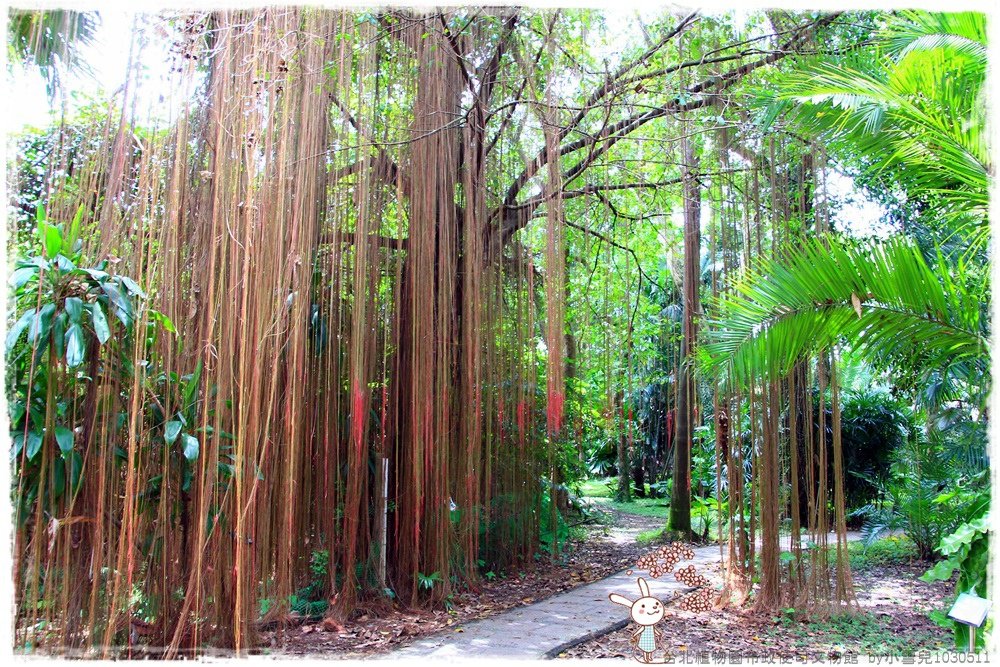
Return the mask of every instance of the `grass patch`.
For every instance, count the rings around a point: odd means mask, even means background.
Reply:
[[[661,542],[668,531],[666,527],[654,529],[640,532],[636,537],[636,541],[640,544],[647,545]]]
[[[878,566],[908,564],[917,558],[917,548],[910,538],[902,536],[891,536],[880,539],[867,546],[862,542],[851,542],[848,546],[849,559],[852,570],[865,570]]]
[[[578,486],[580,497],[586,499],[598,502],[602,505],[624,513],[656,518],[667,519],[669,510],[669,501],[665,498],[639,498],[633,497],[629,503],[614,501],[614,491],[617,487],[617,477],[591,479],[581,482]]]
[[[656,518],[667,519],[669,511],[668,501],[665,499],[634,499],[628,503],[619,502],[608,499],[597,499],[605,504],[619,511],[636,515],[651,517]]]
[[[614,494],[613,489],[617,483],[616,477],[610,478],[593,478],[582,481],[578,485],[578,492],[581,498],[612,498]]]
[[[849,564],[852,571],[859,572],[890,565],[906,565],[917,559],[917,550],[915,544],[906,535],[898,535],[880,539],[867,546],[862,541],[853,541],[848,543],[848,552]],[[836,560],[836,545],[829,545],[827,548],[830,564]],[[782,550],[781,554],[783,562],[787,559],[791,561],[791,552]],[[804,566],[808,567],[809,551],[803,548]],[[755,559],[755,569],[759,572],[760,564],[760,558],[759,553]]]
[[[920,651],[940,649],[941,635],[930,631],[919,631],[911,633],[901,633],[875,614],[864,612],[836,615],[822,621],[810,621],[806,618],[800,618],[795,609],[787,609],[782,616],[779,623],[767,632],[770,636],[786,645],[811,649],[821,644],[842,652],[852,651],[862,654],[884,656],[911,656]]]

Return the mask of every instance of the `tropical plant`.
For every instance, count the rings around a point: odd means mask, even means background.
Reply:
[[[901,402],[884,391],[865,388],[844,393],[841,420],[844,457],[844,467],[847,472],[844,485],[847,509],[854,509],[864,506],[876,499],[881,488],[888,483],[893,455],[906,445],[907,440],[916,430],[913,414]],[[832,425],[832,412],[825,423]]]
[[[915,437],[894,453],[889,479],[874,481],[879,492],[876,500],[855,512],[864,518],[862,531],[866,544],[870,544],[886,534],[895,531],[904,531],[916,546],[920,558],[930,561],[934,556],[934,551],[942,538],[971,516],[979,516],[988,506],[983,491],[985,479],[983,473],[970,477],[957,476],[946,455],[940,448],[920,437]]]
[[[181,527],[181,539],[185,549],[193,532],[191,524],[191,492],[196,470],[195,466],[201,451],[201,438],[216,431],[212,425],[197,426],[203,399],[200,386],[203,365],[199,362],[192,373],[178,377],[176,373],[163,371],[150,375],[148,391],[155,399],[149,407],[147,417],[151,431],[158,434],[156,443],[164,447],[169,475],[165,485],[163,474],[151,478],[140,496],[140,508],[155,511],[166,489],[178,489],[180,496],[175,517]],[[218,469],[220,479],[228,481],[234,474],[234,455],[230,444],[220,446]],[[232,441],[233,435],[220,431],[219,436]],[[214,418],[214,410],[208,409],[208,417]]]
[[[897,193],[920,218],[921,232],[908,239],[858,243],[835,238],[806,240],[749,270],[717,302],[716,334],[699,359],[709,373],[737,382],[756,377],[781,378],[799,361],[822,349],[846,349],[892,377],[893,391],[905,391],[925,411],[927,436],[914,436],[898,454],[891,481],[872,480],[883,497],[863,510],[870,537],[892,527],[905,529],[926,558],[940,538],[981,506],[985,404],[989,389],[989,275],[980,267],[989,236],[986,214],[991,170],[985,120],[986,19],[977,13],[943,14],[904,12],[889,17],[879,37],[884,49],[831,56],[798,68],[778,81],[764,123],[765,128],[785,111],[784,120],[824,143],[838,162],[866,182]],[[960,427],[956,436],[945,435],[944,422]]]
[[[992,169],[987,139],[985,78],[987,58],[986,16],[978,12],[938,13],[905,10],[890,18],[879,36],[883,50],[839,59],[822,60],[799,68],[780,80],[766,124],[783,111],[788,112],[788,120],[856,156],[863,156],[861,170],[869,175],[889,174],[910,199],[919,199],[951,220],[971,241],[971,249],[983,249],[990,239],[987,218],[989,177]]]
[[[139,285],[126,276],[108,274],[106,261],[94,267],[80,267],[82,207],[71,222],[58,224],[48,219],[44,208],[38,207],[36,218],[41,253],[17,260],[10,279],[14,304],[5,346],[12,452],[16,472],[24,469],[23,479],[30,480],[29,487],[21,490],[17,497],[19,519],[24,520],[28,509],[36,499],[45,504],[77,490],[83,461],[77,444],[79,434],[73,402],[97,374],[101,348],[113,344],[134,325],[134,301],[145,296]],[[53,455],[41,456],[47,442],[52,448]],[[42,467],[51,467],[50,474],[42,474]]]
[[[958,572],[956,587],[958,593],[972,593],[983,598],[987,597],[987,568],[989,561],[989,546],[990,512],[981,510],[981,515],[960,525],[955,531],[942,539],[938,551],[944,558],[922,576],[921,580],[929,582],[950,580]],[[944,610],[935,610],[931,615],[940,625],[954,628],[956,649],[968,650],[970,627],[948,618]],[[986,633],[992,629],[992,618],[986,621],[984,632],[976,634],[975,650],[982,650],[986,643]]]
[[[416,575],[417,582],[420,589],[429,591],[433,589],[436,584],[443,582],[440,572],[437,571],[430,574],[426,574],[419,572]]]
[[[734,282],[732,291],[717,300],[713,340],[702,348],[701,361],[708,372],[738,381],[752,376],[777,377],[787,373],[797,361],[817,351],[845,344],[861,352],[876,368],[915,367],[923,369],[923,378],[933,372],[951,376],[981,404],[989,389],[988,319],[982,311],[984,297],[982,285],[973,286],[961,261],[951,268],[944,260],[931,268],[913,243],[901,236],[885,242],[856,242],[831,237],[824,239],[809,239],[775,259],[764,259]],[[935,398],[940,403],[954,397],[940,394]]]
[[[592,449],[587,460],[587,465],[590,472],[595,476],[602,477],[612,476],[618,474],[616,467],[617,447],[617,437],[605,437],[600,440],[598,445]]]

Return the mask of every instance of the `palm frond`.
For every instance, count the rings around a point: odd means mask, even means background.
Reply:
[[[875,366],[890,369],[899,362],[961,375],[986,377],[989,368],[986,325],[980,317],[979,292],[970,288],[962,264],[952,268],[956,275],[951,274],[945,261],[931,269],[914,243],[898,237],[883,243],[857,243],[830,238],[809,240],[781,257],[764,261],[735,281],[732,291],[712,304],[717,315],[711,323],[712,337],[700,350],[702,369],[713,376],[741,384],[754,377],[777,377],[786,374],[796,362],[818,351],[844,344],[856,350]]]
[[[987,53],[987,28],[985,15],[978,12],[938,12],[904,11],[899,13],[897,19],[890,24],[888,31],[887,50],[899,59],[914,51],[946,49],[956,53],[966,55],[985,64]]]
[[[820,60],[789,73],[779,81],[772,96],[766,99],[765,123],[773,122],[780,114],[803,130],[835,145],[848,145],[867,158],[869,174],[878,175],[891,168],[911,198],[922,199],[946,216],[961,213],[960,232],[976,250],[986,247],[988,196],[992,167],[986,124],[985,84],[986,62],[986,18],[980,13],[932,13],[915,11],[904,12],[891,21],[882,35],[885,52],[873,58],[858,54],[834,60]]]
[[[91,71],[81,54],[81,47],[93,43],[100,18],[98,12],[85,12],[64,10],[38,11],[10,10],[8,25],[8,44],[14,60],[35,66],[45,79],[48,95],[53,98],[62,85],[62,70],[70,69],[87,73]]]

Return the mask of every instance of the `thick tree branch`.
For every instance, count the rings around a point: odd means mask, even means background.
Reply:
[[[481,83],[478,97],[486,109],[498,80],[500,67],[502,59],[508,48],[511,37],[519,19],[518,13],[515,12],[507,16],[503,24],[503,31],[500,39],[491,57],[482,67],[478,74]]]
[[[841,13],[832,13],[814,21],[795,30],[793,36],[778,49],[761,58],[734,68],[721,75],[708,77],[685,90],[684,99],[695,98],[682,103],[680,96],[673,99],[666,105],[623,119],[598,133],[563,145],[558,153],[561,157],[585,148],[593,149],[586,157],[568,169],[563,176],[563,184],[568,184],[592,164],[594,160],[604,154],[618,141],[645,124],[658,118],[703,107],[711,103],[706,93],[716,93],[725,90],[755,70],[773,63],[795,52],[795,48],[817,29],[834,21]],[[504,244],[511,235],[526,224],[532,218],[534,210],[541,202],[527,207],[517,206],[517,196],[526,183],[534,177],[547,162],[547,152],[542,149],[514,181],[508,190],[503,204],[491,213],[491,221],[499,221],[501,225],[501,239]],[[563,130],[568,135],[570,126]]]
[[[519,103],[518,101],[508,105],[503,105],[497,109],[489,112],[484,120],[484,124],[488,123],[491,117],[497,113],[500,109],[506,109],[507,113],[501,121],[500,126],[486,146],[485,153],[488,154],[492,151],[502,135],[512,117],[515,110]],[[528,84],[528,78],[529,74],[526,71],[514,96],[515,100],[520,100]],[[536,52],[532,61],[531,70],[537,67],[544,52],[545,48],[544,42]],[[550,20],[548,27],[549,32],[552,32],[557,15],[554,13]]]
[[[408,197],[411,191],[409,178],[401,172],[397,164],[388,154],[383,146],[372,139],[363,129],[345,104],[335,95],[331,94],[331,101],[341,112],[346,120],[364,141],[375,147],[378,153],[377,158],[366,158],[334,172],[333,177],[334,182],[347,175],[358,173],[367,168],[373,167],[377,168],[376,178],[390,185],[394,185],[399,178],[403,193]]]
[[[380,248],[390,250],[405,250],[408,246],[408,239],[404,238],[400,239],[373,234],[369,234],[364,238],[376,249]],[[330,245],[338,243],[352,245],[357,244],[357,238],[356,234],[349,232],[333,232],[320,234],[319,243],[322,245]]]
[[[572,118],[568,124],[561,128],[557,136],[557,141],[562,142],[583,121],[590,111],[598,107],[600,102],[607,96],[618,88],[618,82],[630,72],[643,63],[693,22],[697,15],[696,11],[683,19],[669,32],[660,39],[656,44],[645,51],[642,55],[631,62],[621,67],[615,72],[607,76],[603,84],[593,91],[577,114]],[[505,199],[505,204],[511,205],[524,185],[545,163],[545,151],[540,151],[538,155],[525,171],[512,184]]]
[[[455,58],[464,80],[467,86],[469,91],[475,91],[475,86],[473,80],[466,66],[466,60],[463,54],[463,49],[460,42],[461,34],[456,34],[451,31],[445,19],[444,14],[438,13],[438,18],[442,28],[442,32],[451,48],[452,54]]]
[[[659,181],[630,182],[615,184],[589,184],[579,189],[562,191],[561,199],[569,199],[603,192],[638,189],[657,189],[679,184],[683,182],[683,176],[671,179]],[[538,195],[511,208],[515,209],[534,207],[544,203],[553,197],[556,193],[550,193],[546,195]],[[699,177],[708,177],[749,171],[744,168],[734,168],[708,172],[700,172]]]
[[[359,174],[370,169],[374,170],[374,176],[375,180],[381,181],[387,185],[395,186],[397,179],[401,179],[401,185],[405,195],[409,195],[409,180],[401,174],[398,165],[383,152],[376,156],[370,156],[335,170],[331,176],[333,183],[348,176]]]

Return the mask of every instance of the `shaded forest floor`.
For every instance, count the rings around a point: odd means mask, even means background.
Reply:
[[[784,658],[795,660],[831,660],[846,655],[915,655],[923,651],[938,652],[954,648],[951,632],[936,625],[928,616],[929,610],[947,607],[954,585],[949,582],[928,584],[918,580],[929,564],[916,562],[873,566],[855,573],[855,588],[860,609],[857,613],[810,622],[803,616],[790,611],[776,615],[764,615],[735,610],[715,611],[698,614],[677,610],[661,624],[665,636],[653,659],[687,656],[701,661],[702,656],[722,657],[749,656]],[[630,626],[605,636],[579,645],[561,654],[559,658],[632,658],[634,650],[629,641],[634,629]]]
[[[953,646],[950,632],[936,625],[928,616],[929,610],[945,608],[954,588],[952,582],[928,584],[918,580],[929,564],[907,559],[901,541],[893,537],[868,550],[852,544],[852,567],[860,610],[853,615],[811,620],[793,609],[774,615],[751,614],[743,609],[697,614],[676,609],[663,623],[664,637],[655,657],[765,656],[803,660],[832,659],[842,655],[911,655],[948,650]],[[398,605],[381,602],[340,625],[329,622],[310,622],[264,634],[261,649],[264,654],[294,656],[317,655],[357,658],[385,654],[419,639],[443,631],[461,632],[463,624],[536,602],[634,566],[636,559],[651,547],[639,543],[635,538],[663,527],[663,518],[623,511],[610,503],[591,500],[587,505],[590,520],[577,526],[561,558],[554,564],[545,555],[520,570],[483,581],[479,590],[455,591],[446,610],[404,610]],[[628,641],[634,629],[630,626],[566,650],[559,658],[632,659],[633,649]]]
[[[512,608],[528,605],[584,584],[599,580],[630,567],[645,549],[635,540],[638,534],[662,527],[662,519],[622,512],[610,507],[589,505],[589,520],[576,526],[562,556],[554,563],[544,554],[519,570],[482,581],[479,591],[465,590],[454,593],[446,610],[405,610],[394,604],[382,603],[378,609],[370,609],[339,625],[328,622],[305,622],[297,626],[263,633],[260,651],[265,654],[298,656],[335,653],[340,658],[356,658],[388,652],[420,638],[451,628],[459,631],[463,623],[492,616]]]

